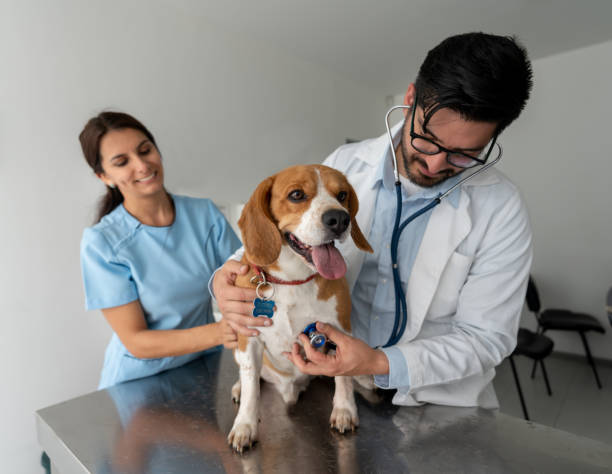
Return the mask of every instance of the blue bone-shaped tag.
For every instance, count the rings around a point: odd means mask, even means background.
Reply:
[[[272,318],[274,313],[274,309],[275,303],[273,300],[267,300],[260,298],[255,298],[253,304],[254,302],[254,308],[252,313],[255,318],[261,315],[267,316],[268,318]]]

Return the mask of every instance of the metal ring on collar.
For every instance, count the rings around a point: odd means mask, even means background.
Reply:
[[[270,283],[264,280],[258,284],[255,291],[258,298],[265,300],[272,298],[274,295],[275,290],[273,285]],[[268,296],[261,295],[259,291],[262,286],[264,286],[262,287],[268,286],[272,289],[272,293]]]

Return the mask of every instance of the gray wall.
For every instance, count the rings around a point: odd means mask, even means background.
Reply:
[[[95,389],[110,329],[99,312],[85,313],[79,265],[79,242],[83,228],[93,221],[95,200],[104,190],[82,159],[77,136],[88,117],[109,106],[135,114],[155,133],[165,161],[168,187],[173,192],[210,197],[222,204],[245,201],[260,179],[290,164],[319,162],[347,137],[365,138],[383,131],[384,94],[360,86],[312,64],[295,59],[275,47],[225,32],[203,19],[175,9],[169,1],[85,2],[74,0],[59,0],[52,2],[3,1],[0,17],[0,201],[3,231],[0,235],[0,309],[3,331],[0,358],[4,361],[0,399],[3,414],[0,442],[1,471],[15,473],[38,472],[39,448],[34,434],[33,411]]]

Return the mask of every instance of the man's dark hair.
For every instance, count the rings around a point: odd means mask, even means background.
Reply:
[[[497,135],[519,116],[529,97],[532,86],[532,71],[530,62],[525,48],[518,43],[515,37],[507,37],[475,32],[449,37],[429,52],[419,71],[415,85],[418,104],[424,108],[424,126],[438,109],[448,108],[457,112],[467,120],[474,121],[493,122],[499,124],[496,131]]]

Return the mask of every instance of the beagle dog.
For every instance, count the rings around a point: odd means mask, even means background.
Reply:
[[[260,377],[276,386],[286,405],[294,404],[308,383],[310,376],[302,373],[281,354],[289,350],[307,326],[317,321],[326,322],[349,334],[351,305],[348,285],[344,277],[346,270],[344,259],[334,244],[335,240],[343,241],[350,235],[357,247],[363,251],[373,252],[354,219],[358,209],[357,196],[345,176],[337,170],[321,165],[301,165],[288,168],[260,183],[243,209],[238,224],[242,234],[245,252],[242,261],[250,266],[250,274],[236,278],[236,286],[258,288],[258,294],[265,300],[267,291],[274,306],[273,326],[260,328],[260,335],[255,337],[239,336],[238,347],[233,354],[239,366],[240,378],[232,388],[232,398],[241,404],[227,441],[240,453],[257,439],[260,390]],[[331,427],[342,433],[355,429],[359,422],[353,391],[352,376],[336,376],[332,411],[330,419]]]

